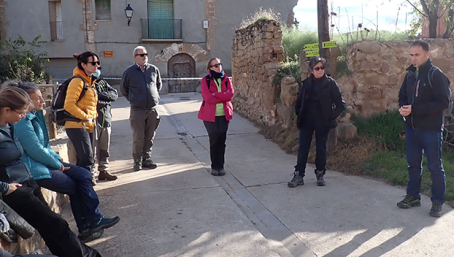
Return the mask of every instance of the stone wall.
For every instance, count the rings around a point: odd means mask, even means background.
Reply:
[[[282,33],[279,22],[274,20],[262,20],[244,29],[236,30],[232,48],[232,68],[233,84],[235,88],[235,96],[233,100],[235,111],[241,113],[256,122],[268,125],[274,125],[277,119],[276,116],[275,93],[271,82],[278,68],[282,67],[284,59],[284,51],[282,45]]]
[[[349,76],[341,78],[337,81],[341,89],[344,99],[349,106],[350,112],[358,113],[367,116],[377,113],[381,113],[391,109],[398,109],[398,92],[404,79],[406,72],[411,63],[409,52],[411,42],[393,41],[386,42],[366,41],[362,41],[351,44],[346,47],[346,57],[348,61],[348,67],[353,73]],[[433,64],[437,66],[448,76],[451,81],[454,81],[454,64],[453,60],[454,52],[454,42],[451,40],[435,39],[429,41],[431,52],[430,56]]]

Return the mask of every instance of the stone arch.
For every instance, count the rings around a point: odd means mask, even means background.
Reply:
[[[169,78],[190,78],[195,77],[196,71],[195,60],[189,55],[185,53],[180,53],[173,56],[168,60],[167,65],[167,72]],[[197,83],[197,80],[168,80],[168,93],[196,92]]]
[[[178,54],[186,54],[193,58],[196,63],[199,62],[208,61],[210,57],[208,51],[203,49],[202,47],[196,44],[180,43],[174,43],[167,46],[159,53],[154,56],[154,63],[167,63],[174,56]]]

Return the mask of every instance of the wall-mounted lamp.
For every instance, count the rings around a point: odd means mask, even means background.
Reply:
[[[130,5],[131,4],[127,4],[127,7],[125,9],[125,14],[128,20],[128,27],[130,24],[130,22],[133,16],[133,13],[134,11]]]

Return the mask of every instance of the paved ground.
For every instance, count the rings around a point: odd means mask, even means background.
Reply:
[[[88,244],[99,250],[104,257],[197,256],[376,256],[451,256],[454,248],[454,213],[451,208],[444,206],[445,215],[437,219],[429,216],[430,200],[426,196],[422,200],[422,207],[403,210],[395,206],[405,193],[405,189],[393,187],[371,179],[346,175],[333,171],[327,171],[326,187],[317,187],[314,174],[307,171],[306,184],[293,189],[287,188],[287,182],[291,177],[296,157],[285,153],[275,144],[265,139],[251,123],[235,114],[229,129],[226,154],[226,177],[213,177],[208,172],[210,167],[207,135],[202,122],[196,118],[202,96],[192,93],[163,96],[159,110],[162,119],[153,150],[153,159],[160,166],[154,170],[133,171],[131,158],[132,138],[128,120],[129,110],[127,101],[122,97],[114,104],[113,114],[114,118],[111,152],[111,170],[120,178],[113,182],[99,182],[96,188],[101,200],[101,211],[108,216],[118,215],[122,217],[119,224],[105,232],[103,237]],[[309,164],[308,170],[314,170],[313,166]]]

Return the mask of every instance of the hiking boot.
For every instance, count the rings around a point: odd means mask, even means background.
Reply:
[[[224,176],[226,173],[224,168],[222,168],[218,170],[219,176]]]
[[[113,218],[102,217],[96,224],[91,226],[89,230],[90,233],[92,233],[100,231],[111,227],[115,225],[119,222],[120,218],[117,216]]]
[[[325,170],[315,170],[315,172],[317,180],[317,186],[325,186],[324,176],[325,172]]]
[[[421,206],[420,200],[419,199],[415,197],[410,195],[406,195],[404,199],[396,204],[400,208],[406,209],[409,208],[413,207],[417,207]]]
[[[107,171],[100,171],[98,178],[98,180],[105,180],[112,181],[117,179],[117,176],[112,174]]]
[[[290,188],[297,187],[299,185],[304,185],[304,181],[303,176],[300,176],[298,171],[296,171],[295,170],[294,175],[291,181],[289,182],[288,183],[288,187],[292,187]]]
[[[140,159],[134,159],[134,168],[133,166],[134,171],[138,171],[142,169],[142,163]]]
[[[152,158],[146,158],[148,159],[144,159],[142,163],[142,166],[148,168],[153,169],[157,168],[157,165],[150,159]]]
[[[104,229],[100,229],[102,230],[96,232],[90,233],[89,230],[86,231],[78,235],[78,237],[82,242],[86,243],[88,242],[99,238],[102,237],[103,233],[104,233]]]
[[[442,214],[442,204],[434,203],[432,203],[432,206],[430,210],[430,216],[435,217],[440,217]]]

